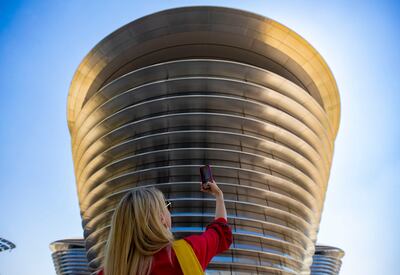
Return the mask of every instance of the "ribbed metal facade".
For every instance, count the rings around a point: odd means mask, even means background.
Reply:
[[[15,244],[10,241],[7,240],[3,238],[0,238],[0,252],[8,250],[10,250],[10,251],[16,247]]]
[[[50,244],[50,248],[52,252],[52,256],[56,272],[57,275],[87,275],[91,274],[88,263],[86,255],[86,251],[83,239],[68,239],[56,241]]]
[[[315,50],[299,36],[272,20],[250,13],[231,9],[210,7],[194,7],[170,10],[148,16],[128,24],[103,40],[92,50],[79,67],[71,86],[68,104],[68,115],[78,192],[88,258],[92,268],[97,269],[101,265],[111,217],[117,203],[127,191],[140,186],[157,186],[173,204],[173,230],[178,237],[203,231],[214,215],[215,202],[212,198],[199,192],[199,167],[206,163],[212,166],[214,176],[224,193],[229,219],[234,235],[234,242],[230,250],[214,258],[208,269],[235,274],[239,272],[267,274],[309,274],[332,159],[333,147],[339,120],[339,102],[337,88],[329,69]]]
[[[315,253],[313,257],[313,263],[311,267],[311,275],[338,275],[342,264],[342,260],[341,260],[344,256],[344,251],[340,249],[335,247],[318,245],[317,244]]]

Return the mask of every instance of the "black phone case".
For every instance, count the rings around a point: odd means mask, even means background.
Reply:
[[[205,165],[205,166],[200,167],[200,172],[202,184],[205,185],[210,181],[213,181],[213,175],[212,177],[211,167],[209,165]],[[203,189],[207,189],[209,188],[205,188]]]

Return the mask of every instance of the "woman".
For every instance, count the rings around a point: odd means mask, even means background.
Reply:
[[[232,233],[227,223],[227,216],[224,202],[223,193],[214,181],[209,183],[206,190],[202,185],[200,191],[212,194],[216,199],[215,221],[208,225],[204,233],[187,237],[183,240],[175,241],[171,232],[171,216],[169,211],[170,203],[166,203],[162,192],[154,188],[138,188],[125,195],[117,207],[112,220],[111,229],[105,251],[104,268],[98,275],[131,275],[135,274],[142,275],[167,275],[196,274],[203,273],[211,259],[217,254],[227,250],[232,242]]]

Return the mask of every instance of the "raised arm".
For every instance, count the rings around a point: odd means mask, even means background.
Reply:
[[[216,204],[215,217],[214,221],[207,225],[206,230],[200,235],[192,235],[184,238],[192,247],[204,271],[214,256],[227,250],[232,242],[232,231],[227,222],[227,214],[224,201],[223,193],[214,181],[208,183],[207,189],[199,189],[203,192],[211,194],[216,197]]]
[[[215,181],[211,181],[213,182],[208,182],[207,184],[209,187],[209,189],[203,189],[203,185],[201,185],[201,189],[199,189],[203,192],[212,194],[216,199],[215,219],[222,218],[226,219],[227,221],[227,214],[222,190],[219,188]]]

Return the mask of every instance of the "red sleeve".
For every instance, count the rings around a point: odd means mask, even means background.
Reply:
[[[228,249],[232,242],[232,233],[231,229],[224,218],[218,218],[211,223],[207,226],[205,232],[200,235],[194,235],[184,238],[192,247],[204,271],[208,264],[214,256]]]
[[[101,269],[97,275],[104,275],[104,273],[103,268],[102,271]]]

